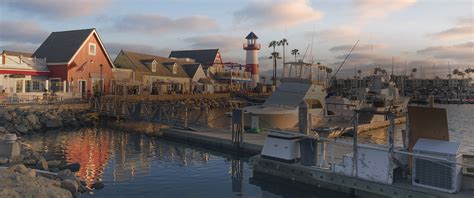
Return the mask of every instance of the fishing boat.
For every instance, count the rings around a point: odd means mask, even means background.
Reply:
[[[314,64],[304,62],[302,60],[295,62],[289,62],[284,64],[283,74],[280,80],[281,83],[262,105],[250,106],[243,109],[246,116],[245,123],[245,127],[250,128],[253,126],[257,125],[261,128],[286,129],[295,128],[298,124],[298,107],[302,104],[308,105],[308,110],[311,115],[314,116],[322,117],[326,115],[326,111],[325,98],[327,94],[323,85],[315,81],[312,74],[316,65]]]

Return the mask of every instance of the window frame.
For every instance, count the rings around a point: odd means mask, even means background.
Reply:
[[[89,43],[88,48],[88,54],[90,55],[94,55],[95,57],[97,50],[97,45],[94,43]],[[91,51],[91,47],[93,46],[93,50],[94,49],[92,53]]]

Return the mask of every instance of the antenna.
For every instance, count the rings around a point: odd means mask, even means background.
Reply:
[[[331,81],[330,80],[329,85],[331,85],[333,80],[342,67],[349,57],[354,49],[357,45],[359,42],[359,40],[357,40],[357,41],[354,45],[350,50],[349,52],[343,61],[334,74],[330,79]]]
[[[394,72],[394,58],[392,55],[392,63],[391,72],[391,76],[390,80],[394,80],[391,78],[393,78]]]
[[[310,46],[309,43],[306,49],[302,59],[304,60],[308,50]]]
[[[312,37],[311,46],[310,52],[311,58],[311,64],[315,63],[314,62],[313,57],[314,59],[313,54],[313,48],[314,38],[315,28],[315,24],[313,27]]]

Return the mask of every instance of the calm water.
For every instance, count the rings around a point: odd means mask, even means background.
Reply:
[[[78,162],[82,165],[77,175],[87,181],[89,185],[98,180],[103,180],[105,188],[94,192],[90,197],[326,197],[330,196],[347,197],[347,195],[335,192],[293,184],[272,179],[253,179],[251,169],[248,163],[248,156],[237,156],[208,150],[194,146],[157,138],[152,138],[142,135],[104,129],[83,129],[78,131],[57,133],[53,132],[29,137],[29,143],[38,151],[44,150],[47,158],[54,158],[61,157],[70,162]]]
[[[248,163],[248,156],[237,156],[209,150],[194,146],[157,138],[151,138],[146,136],[107,129],[100,129],[90,128],[72,132],[54,132],[36,135],[27,138],[34,149],[45,152],[47,158],[63,158],[70,162],[77,162],[81,163],[81,170],[76,174],[91,184],[97,180],[102,180],[105,184],[105,188],[94,192],[93,197],[331,197],[346,197],[343,194],[271,179],[253,178],[251,168]],[[447,109],[451,136],[451,140],[462,141],[462,152],[474,154],[474,105],[444,105]],[[366,141],[375,142],[385,142],[384,131],[380,130],[373,132],[367,133],[362,136]]]

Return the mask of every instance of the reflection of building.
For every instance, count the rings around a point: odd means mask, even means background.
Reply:
[[[66,148],[67,152],[65,153],[67,161],[70,163],[79,163],[81,166],[80,170],[75,174],[85,180],[88,187],[90,187],[93,183],[95,181],[101,178],[107,163],[109,148],[109,138],[106,133],[102,133],[97,131],[87,130],[82,132],[80,136],[74,136],[68,139]]]

